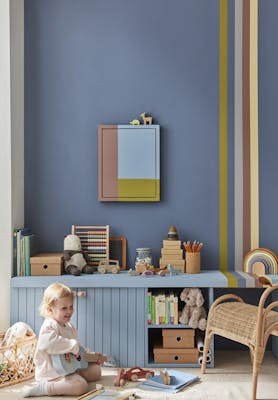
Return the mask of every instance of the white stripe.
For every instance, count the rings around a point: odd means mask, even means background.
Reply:
[[[243,263],[243,157],[242,134],[242,16],[243,0],[235,0],[235,24],[234,59],[234,130],[235,128],[234,137],[234,209],[235,241],[234,245],[235,247],[235,253],[234,257],[235,263],[235,271],[242,271]]]
[[[239,271],[236,272],[241,275],[246,281],[246,287],[250,287],[254,288],[255,286],[255,278],[252,276],[243,272]]]

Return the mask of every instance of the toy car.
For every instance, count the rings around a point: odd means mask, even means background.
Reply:
[[[118,260],[101,260],[98,267],[98,272],[100,272],[102,274],[109,273],[109,272],[114,274],[119,273],[120,269]]]
[[[138,379],[143,378],[148,379],[154,376],[154,372],[150,370],[143,369],[139,367],[134,367],[132,368],[131,368],[126,371],[122,368],[119,369],[118,372],[117,376],[114,381],[114,385],[117,386],[123,386],[126,380],[136,382]]]

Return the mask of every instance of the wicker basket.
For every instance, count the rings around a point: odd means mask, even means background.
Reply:
[[[34,366],[33,359],[34,353],[36,346],[37,341],[37,337],[34,335],[21,339],[17,340],[13,345],[8,346],[0,347],[0,388],[27,380],[34,376]],[[5,337],[5,332],[0,332],[0,342]]]

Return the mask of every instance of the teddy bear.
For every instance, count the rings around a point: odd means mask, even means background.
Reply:
[[[184,307],[179,318],[179,322],[183,324],[188,324],[190,327],[195,329],[198,328],[205,331],[207,322],[206,318],[207,314],[203,306],[204,300],[201,290],[198,288],[184,288],[180,295],[180,299],[185,302]]]
[[[65,237],[64,242],[64,251],[63,255],[64,261],[64,267],[66,272],[73,275],[79,276],[82,272],[86,274],[92,274],[94,271],[94,267],[87,265],[87,262],[82,250],[80,238],[76,235],[70,234]]]

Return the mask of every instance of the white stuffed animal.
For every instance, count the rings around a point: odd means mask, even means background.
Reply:
[[[194,329],[198,328],[205,331],[207,322],[206,317],[206,312],[203,306],[204,302],[204,298],[203,298],[201,290],[198,288],[184,288],[180,295],[180,299],[186,303],[179,318],[179,322],[183,324],[187,324]]]
[[[64,267],[66,272],[73,275],[80,275],[82,272],[86,274],[90,274],[94,272],[94,267],[87,265],[87,262],[84,256],[82,251],[80,238],[76,235],[70,234],[65,237],[64,242],[64,254],[63,252],[64,260]]]
[[[33,331],[29,325],[23,322],[18,322],[14,324],[6,331],[4,338],[0,344],[1,347],[14,345],[13,344],[17,341],[16,340],[35,335]]]

